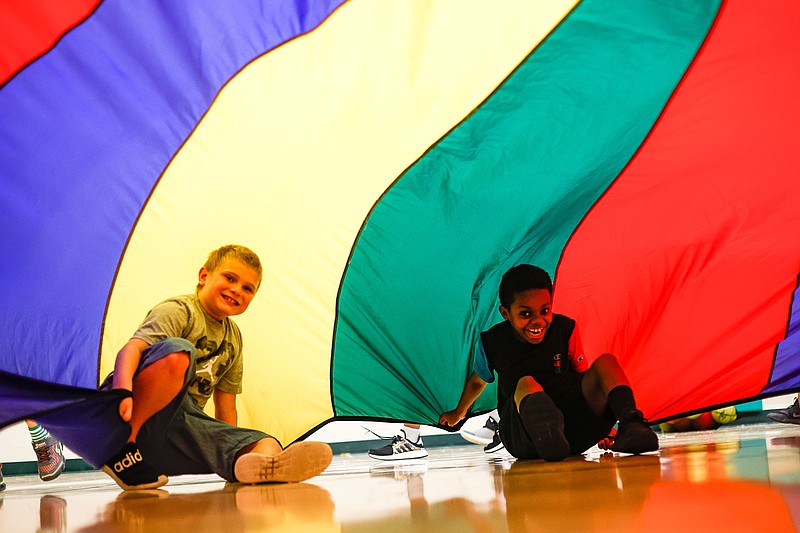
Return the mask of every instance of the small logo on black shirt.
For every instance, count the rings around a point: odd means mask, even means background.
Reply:
[[[554,373],[556,374],[560,374],[562,370],[562,355],[560,354],[556,354],[553,356],[554,364]]]

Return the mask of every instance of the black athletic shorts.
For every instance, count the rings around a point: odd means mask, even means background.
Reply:
[[[589,407],[578,383],[576,387],[570,394],[556,398],[551,396],[552,400],[563,413],[565,425],[564,432],[566,438],[570,445],[570,455],[579,455],[596,444],[602,439],[608,436],[616,421],[609,408],[600,416],[595,415]],[[539,455],[534,446],[531,438],[525,428],[516,406],[513,396],[507,398],[500,413],[500,437],[508,452],[518,459],[538,459]]]

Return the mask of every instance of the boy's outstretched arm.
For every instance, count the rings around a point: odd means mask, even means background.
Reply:
[[[143,340],[134,338],[129,340],[118,353],[115,362],[112,388],[119,389],[133,390],[133,378],[141,357],[142,352],[150,345]],[[133,398],[125,398],[120,403],[119,410],[121,418],[126,422],[130,421],[133,407]]]
[[[441,415],[439,421],[439,425],[446,425],[452,427],[456,426],[466,415],[470,407],[480,395],[488,383],[481,379],[474,371],[465,384],[459,401],[456,408]]]

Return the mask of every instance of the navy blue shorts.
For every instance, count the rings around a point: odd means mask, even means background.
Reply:
[[[244,447],[271,436],[264,432],[230,425],[207,415],[187,392],[195,373],[195,348],[183,338],[167,338],[144,349],[135,375],[151,364],[172,353],[187,352],[190,362],[181,390],[169,404],[146,421],[140,430],[136,440],[137,445],[148,462],[162,474],[170,475],[215,473],[228,481],[235,482],[234,465],[237,453]],[[111,390],[112,378],[110,374],[99,387],[104,390]]]

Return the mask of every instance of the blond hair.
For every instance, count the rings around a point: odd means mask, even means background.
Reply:
[[[231,244],[220,247],[210,253],[204,265],[207,272],[214,272],[226,259],[235,259],[252,268],[257,272],[258,278],[258,283],[260,286],[263,272],[261,262],[257,254],[245,246]],[[202,286],[198,284],[198,289]]]

